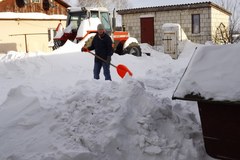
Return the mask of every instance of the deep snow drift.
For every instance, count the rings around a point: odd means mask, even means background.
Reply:
[[[111,67],[112,81],[105,81],[101,74],[101,80],[94,80],[92,75],[93,63],[93,56],[87,53],[82,53],[78,44],[68,43],[54,53],[35,53],[27,54],[11,52],[0,58],[0,81],[1,85],[0,96],[0,160],[7,160],[161,160],[206,160],[211,159],[205,152],[197,106],[196,102],[172,101],[171,97],[188,63],[197,44],[188,42],[181,56],[176,60],[171,59],[168,55],[156,50],[145,44],[140,45],[143,51],[151,53],[151,56],[134,57],[130,55],[121,56],[114,54],[112,64],[125,64],[133,73],[133,77],[126,76],[123,80],[118,76],[115,68]]]
[[[190,94],[200,95],[206,99],[212,99],[212,101],[239,101],[240,97],[240,88],[235,86],[237,86],[240,84],[240,70],[235,68],[238,68],[240,57],[239,52],[240,48],[239,44],[229,44],[227,45],[213,45],[198,47],[181,81],[178,86],[174,96],[183,98],[185,95]]]

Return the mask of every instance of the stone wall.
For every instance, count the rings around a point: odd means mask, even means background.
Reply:
[[[140,19],[146,17],[153,17],[154,21],[155,45],[162,45],[162,40],[163,36],[162,25],[165,23],[176,23],[180,24],[180,25],[186,34],[189,40],[194,41],[192,42],[200,43],[204,44],[207,41],[212,41],[213,35],[214,33],[215,35],[216,28],[220,23],[224,23],[227,27],[228,25],[228,20],[229,16],[214,8],[204,8],[184,10],[161,11],[155,12],[138,13],[130,14],[126,14],[122,15],[122,22],[124,26],[125,24],[126,30],[127,31],[129,31],[131,36],[137,38],[138,41],[141,42],[141,36]],[[200,33],[198,34],[192,34],[192,14],[200,14]]]

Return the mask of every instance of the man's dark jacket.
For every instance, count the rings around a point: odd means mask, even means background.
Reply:
[[[92,43],[93,44],[89,47],[87,48],[90,50],[95,50],[95,54],[106,60],[108,56],[112,56],[113,54],[112,41],[110,36],[105,33],[100,37],[98,33],[94,36]],[[95,57],[95,61],[102,61],[100,60],[99,59]]]

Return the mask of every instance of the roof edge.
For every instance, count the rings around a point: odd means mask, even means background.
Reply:
[[[202,102],[212,103],[216,103],[220,104],[218,103],[224,104],[222,103],[227,104],[238,104],[239,106],[240,102],[240,101],[236,100],[237,101],[223,100],[216,100],[212,98],[206,99],[203,97],[196,95],[188,95],[184,97],[177,97],[173,95],[172,98],[172,100],[180,100],[187,101]]]
[[[194,9],[206,7],[213,7],[227,14],[227,15],[231,15],[231,12],[230,12],[216,4],[212,2],[200,2],[196,3],[189,3],[185,4],[169,5],[162,6],[144,7],[128,9],[117,10],[116,12],[121,15],[128,14],[138,13],[149,12],[164,11],[177,10]]]
[[[70,7],[72,6],[67,3],[61,0],[54,0],[57,2],[67,8]]]

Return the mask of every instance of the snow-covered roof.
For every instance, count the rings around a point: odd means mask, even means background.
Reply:
[[[23,13],[7,12],[0,12],[0,19],[44,19],[48,20],[51,19],[64,20],[68,17],[65,15],[49,15],[42,13],[32,13],[34,12],[28,13]]]
[[[180,24],[174,23],[165,23],[162,25],[162,29],[165,31],[172,30],[179,30],[181,28]]]
[[[158,6],[148,7],[136,8],[126,9],[118,10],[117,13],[121,15],[128,14],[148,12],[166,11],[177,10],[193,9],[204,8],[213,7],[221,11],[222,12],[226,13],[227,15],[231,15],[231,13],[225,9],[216,4],[212,2],[200,2],[196,3],[181,4],[173,5]]]
[[[240,102],[240,87],[238,87],[240,83],[240,53],[239,55],[240,45],[238,44],[227,44],[229,45],[202,46],[196,49],[195,53],[192,58],[188,66],[173,95],[173,99],[178,99],[193,100],[197,101],[202,100],[221,101]]]

